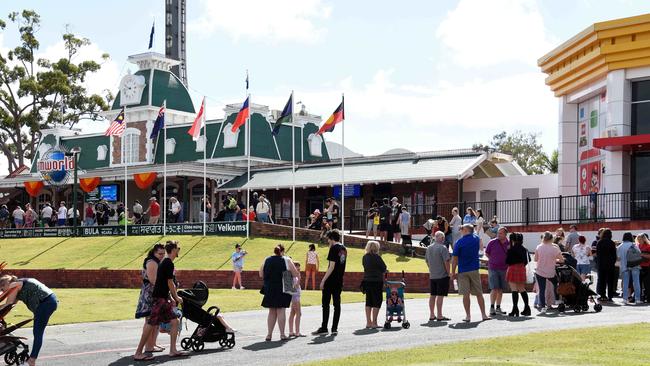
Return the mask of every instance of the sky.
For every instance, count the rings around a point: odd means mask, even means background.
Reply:
[[[345,146],[365,155],[378,154],[394,148],[422,151],[470,147],[475,143],[487,143],[493,135],[503,130],[539,133],[545,152],[557,148],[557,101],[544,81],[545,76],[537,66],[537,59],[558,45],[595,22],[647,13],[650,7],[646,1],[616,0],[470,0],[356,1],[334,0],[249,0],[227,1],[190,0],[187,6],[187,62],[189,87],[196,107],[206,95],[208,118],[223,118],[223,105],[243,101],[245,72],[249,69],[251,101],[281,110],[292,89],[296,100],[304,103],[308,111],[327,118],[340,103],[341,94],[345,93],[346,111]],[[61,35],[67,30],[92,41],[77,59],[97,59],[105,52],[111,56],[98,73],[87,80],[87,88],[95,93],[109,88],[115,95],[121,76],[138,68],[125,60],[129,55],[146,52],[152,22],[156,24],[154,51],[164,53],[164,0],[152,1],[115,0],[109,1],[69,0],[64,2],[24,0],[19,2],[0,1],[0,16],[23,9],[35,9],[42,17],[42,26],[38,33],[42,57],[60,57],[62,53]],[[16,25],[9,25],[0,35],[0,53],[17,44]],[[80,125],[84,132],[101,132],[107,127],[108,121],[92,121]],[[325,139],[340,142],[342,129],[338,128]],[[0,159],[0,169],[6,170],[4,159]]]

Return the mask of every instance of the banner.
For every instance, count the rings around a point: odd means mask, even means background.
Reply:
[[[157,173],[153,172],[149,172],[151,173],[146,173],[134,174],[134,180],[135,182],[137,187],[143,190],[148,188],[149,187],[153,184],[157,177]]]
[[[31,181],[27,182],[24,182],[24,186],[28,194],[32,197],[38,197],[40,193],[44,186],[44,182],[42,181]]]
[[[90,178],[80,178],[79,183],[81,188],[84,192],[89,193],[93,191],[100,184],[101,180],[99,177],[94,177]]]

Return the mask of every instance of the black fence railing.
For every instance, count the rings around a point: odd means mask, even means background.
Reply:
[[[535,198],[518,199],[514,200],[468,201],[445,203],[440,203],[432,205],[413,205],[409,208],[412,218],[412,227],[419,227],[427,220],[438,215],[444,216],[449,220],[452,216],[451,212],[454,207],[459,208],[459,212],[462,218],[468,207],[481,208],[487,224],[492,217],[496,216],[500,224],[507,225],[519,225],[557,223],[578,223],[625,219],[634,220],[650,219],[650,191],[644,192],[629,192]],[[349,221],[346,221],[346,229],[358,231],[365,231],[367,226],[367,208],[365,209],[352,209]]]

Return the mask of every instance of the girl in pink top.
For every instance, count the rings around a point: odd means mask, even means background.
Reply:
[[[535,272],[537,283],[539,290],[538,294],[539,304],[542,308],[541,313],[545,313],[547,310],[546,300],[544,295],[546,290],[546,280],[550,281],[553,285],[555,298],[557,301],[557,282],[555,270],[556,263],[563,263],[564,260],[559,247],[555,244],[553,244],[553,235],[548,231],[543,234],[543,242],[536,247],[535,254],[535,260],[537,263],[537,267]]]

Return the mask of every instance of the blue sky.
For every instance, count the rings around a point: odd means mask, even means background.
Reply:
[[[243,100],[245,70],[250,69],[252,101],[281,109],[292,88],[309,111],[327,117],[339,103],[341,92],[346,94],[346,146],[359,153],[376,154],[401,146],[416,151],[468,147],[477,142],[487,142],[493,134],[505,129],[539,132],[546,152],[557,147],[557,103],[536,64],[536,59],[594,22],[650,12],[647,2],[618,0],[602,1],[521,0],[393,1],[287,0],[263,1],[193,1],[188,1],[188,64],[189,84],[197,106],[202,95],[208,96],[208,116],[220,117],[222,105]],[[163,53],[163,27],[164,1],[28,1],[0,3],[0,16],[24,8],[34,9],[42,15],[42,27],[39,33],[43,54],[52,58],[60,53],[60,38],[66,27],[94,43],[82,56],[93,58],[106,51],[112,57],[100,73],[87,82],[90,90],[116,89],[122,74],[136,66],[125,62],[128,55],[146,51],[151,22],[155,19],[157,25],[155,50]],[[0,37],[0,49],[13,46],[17,39],[11,25]],[[83,123],[84,131],[104,130],[107,122]],[[338,128],[328,139],[339,142],[341,132]]]

